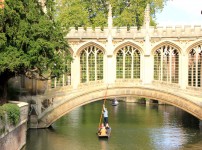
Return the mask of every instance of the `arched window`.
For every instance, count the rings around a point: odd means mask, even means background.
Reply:
[[[139,79],[140,77],[140,54],[139,49],[138,51],[135,47],[128,45],[118,50],[116,56],[116,78],[118,79],[122,78],[127,79]]]
[[[179,81],[179,54],[178,50],[173,47],[169,46],[171,45],[165,45],[167,46],[163,46],[156,50],[154,54],[154,80],[163,81],[167,82],[168,83],[178,83]]]
[[[202,85],[201,86],[202,70],[201,64],[202,62],[202,45],[199,45],[190,50],[189,55],[188,72],[188,85],[194,87],[201,87]]]
[[[98,47],[92,45],[88,47],[87,47],[81,51],[80,58],[80,82],[82,83],[90,81],[102,80],[103,78],[103,71],[104,57],[103,51],[98,48]]]

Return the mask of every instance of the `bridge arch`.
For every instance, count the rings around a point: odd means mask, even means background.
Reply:
[[[191,114],[201,120],[202,120],[202,107],[192,101],[192,97],[187,97],[186,95],[174,92],[168,92],[167,90],[157,89],[142,87],[120,87],[116,86],[118,87],[111,87],[107,89],[107,94],[106,98],[123,97],[131,96],[140,97],[144,97],[146,98],[158,100],[172,105],[182,109],[183,110]],[[106,87],[101,87],[103,88],[99,88],[86,92],[87,93],[82,92],[79,94],[73,97],[68,95],[62,97],[63,101],[63,103],[54,106],[42,114],[39,119],[38,128],[44,128],[49,126],[58,119],[69,112],[76,108],[87,104],[96,101],[104,99],[106,92]],[[83,89],[80,90],[83,91]]]

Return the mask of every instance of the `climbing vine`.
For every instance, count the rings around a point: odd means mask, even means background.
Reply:
[[[3,108],[3,107],[0,106],[0,135],[5,132],[5,127],[6,123],[5,119],[6,121],[5,116],[5,112]]]
[[[19,123],[20,119],[20,108],[15,104],[11,104],[7,103],[9,104],[5,104],[2,106],[0,106],[0,134],[4,133],[6,130],[6,125],[17,125]]]

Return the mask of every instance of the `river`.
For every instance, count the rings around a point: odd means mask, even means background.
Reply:
[[[120,102],[118,106],[111,106],[111,101],[107,101],[106,107],[107,106],[109,113],[109,124],[112,128],[111,137],[108,139],[99,139],[96,134],[100,118],[103,101],[97,101],[75,109],[58,120],[53,124],[51,128],[45,129],[29,129],[27,132],[27,142],[23,150],[189,150],[202,150],[202,131],[198,128],[199,123],[198,119],[178,108],[168,105],[145,105],[141,104]]]

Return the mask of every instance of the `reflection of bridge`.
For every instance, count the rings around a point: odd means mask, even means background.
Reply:
[[[144,97],[161,101],[174,105],[192,114],[202,120],[202,43],[202,27],[200,26],[153,27],[149,26],[149,9],[145,9],[145,24],[139,31],[135,26],[129,30],[125,27],[116,28],[112,27],[112,19],[109,11],[108,27],[101,30],[97,28],[93,29],[89,28],[86,29],[80,28],[76,30],[72,28],[66,37],[70,45],[72,55],[74,59],[71,65],[71,73],[61,79],[55,79],[55,82],[52,82],[52,90],[50,87],[43,96],[38,96],[36,101],[38,110],[38,127],[46,127],[50,125],[61,116],[75,108],[94,101],[103,99],[107,88],[107,97],[131,97],[135,96]],[[42,103],[48,103],[43,106]]]

